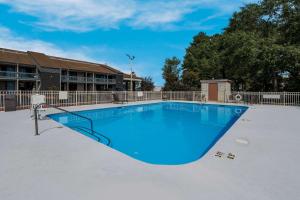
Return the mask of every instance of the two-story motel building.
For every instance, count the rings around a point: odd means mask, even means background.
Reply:
[[[58,57],[48,55],[41,53],[28,51],[26,52],[1,48],[0,49],[0,90],[30,90],[37,89],[44,90],[83,91],[110,91],[114,90],[118,91],[127,90],[139,90],[140,88],[142,79],[134,75],[132,76],[124,73],[107,65]]]

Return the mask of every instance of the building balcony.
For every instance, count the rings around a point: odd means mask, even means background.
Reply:
[[[116,84],[116,80],[114,79],[98,78],[93,79],[93,77],[89,77],[73,76],[61,76],[61,81],[64,82],[81,83],[87,83],[104,84],[102,85],[107,84]]]
[[[85,77],[77,76],[69,76],[68,79],[69,77],[69,82],[73,82],[84,83],[86,82],[86,78]]]
[[[88,83],[93,83],[93,77],[87,77],[86,80]]]
[[[95,78],[95,83],[98,84],[116,84],[116,80],[114,79],[99,78]]]
[[[77,76],[61,76],[61,81],[64,82],[69,82],[82,83],[86,83],[86,79],[85,77]]]
[[[35,80],[39,79],[39,75],[35,73],[27,73],[19,72],[18,74],[18,78],[24,80],[28,80],[26,79],[31,80]]]
[[[18,75],[17,77],[18,74],[15,72],[5,71],[0,71],[0,78],[3,79],[17,79]]]
[[[95,78],[95,83],[98,84],[107,84],[107,79],[103,78]]]
[[[36,73],[17,72],[7,71],[0,71],[0,79],[11,80],[38,80],[39,78],[38,74]]]
[[[108,84],[116,84],[116,80],[114,79],[108,79]]]

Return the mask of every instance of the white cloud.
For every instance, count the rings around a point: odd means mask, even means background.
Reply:
[[[235,1],[221,0],[146,0],[74,0],[16,0],[0,0],[0,3],[9,5],[14,12],[20,12],[35,17],[36,21],[26,22],[42,28],[46,30],[65,30],[81,32],[102,28],[106,29],[117,28],[123,24],[136,28],[142,28],[147,27],[160,29],[166,27],[166,29],[178,28],[178,22],[181,22],[187,14],[192,13],[200,9],[215,9],[218,15],[230,13],[239,8],[245,2],[253,2],[256,0],[237,0]],[[194,22],[189,24],[198,24]],[[211,20],[208,16],[207,20]]]
[[[186,15],[194,12],[198,10],[207,8],[219,10],[224,14],[230,12],[228,8],[224,9],[224,0],[175,0],[171,1],[150,1],[141,6],[139,11],[134,20],[131,21],[131,25],[135,27],[157,27],[161,28],[167,24],[167,30],[169,26],[173,27],[178,27],[174,23],[182,21]],[[195,24],[197,22],[192,22]]]
[[[96,27],[107,27],[112,28],[122,20],[126,19],[133,15],[134,12],[135,2],[131,0],[58,0],[38,0],[34,1],[22,0],[0,0],[0,2],[11,6],[13,11],[24,13],[36,17],[38,21],[34,24],[51,29],[78,31],[86,31],[94,29]]]
[[[40,40],[30,39],[31,38],[26,38],[19,36],[9,29],[5,27],[0,25],[0,47],[2,48],[15,49],[23,51],[33,51],[46,53],[46,54],[54,56],[58,56],[68,58],[91,61],[96,61],[84,53],[87,52],[87,47],[80,47],[76,49],[72,48],[73,49],[66,49],[60,48],[54,44]]]
[[[199,2],[193,1],[194,2],[188,1],[158,1],[154,3],[152,2],[145,3],[143,6],[140,6],[140,9],[134,21],[133,19],[131,23],[134,26],[154,26],[163,24],[167,24],[180,21],[184,15],[191,12],[196,9],[197,4],[199,4]]]
[[[105,53],[114,51],[115,50],[104,46],[97,46],[89,47],[83,46],[75,48],[61,48],[56,45],[52,43],[34,39],[27,38],[20,36],[9,29],[5,27],[0,24],[0,47],[2,48],[13,49],[23,51],[32,51],[44,53],[48,55],[80,60],[84,61],[88,61],[98,63],[106,64],[112,67],[125,72],[129,72],[128,64],[124,63],[119,63],[111,62],[108,60],[104,61],[97,58],[92,57],[91,54],[96,54],[100,55]],[[141,72],[138,69],[137,72]]]

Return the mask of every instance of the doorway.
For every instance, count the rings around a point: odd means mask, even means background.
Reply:
[[[211,101],[218,101],[218,83],[209,83],[209,86],[208,97],[209,95],[208,100]]]

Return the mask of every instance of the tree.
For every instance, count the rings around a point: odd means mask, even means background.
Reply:
[[[206,34],[202,32],[195,36],[190,46],[186,51],[182,68],[183,70],[182,79],[182,83],[190,90],[195,90],[200,89],[200,80],[207,79],[218,78],[222,78],[219,62],[219,55],[217,51],[220,37],[218,34],[212,37],[206,35]]]
[[[149,77],[145,77],[142,79],[141,88],[142,91],[153,91],[154,87],[155,87],[154,84],[154,83],[151,76],[147,76]]]
[[[183,63],[182,82],[186,88],[192,90],[200,88],[200,79],[224,78],[231,79],[235,90],[268,91],[277,91],[281,90],[292,91],[300,91],[300,0],[263,0],[259,3],[246,5],[238,12],[234,13],[228,26],[224,29],[224,33],[215,35],[209,36],[202,32],[195,36],[190,46],[186,49],[186,53]]]
[[[163,74],[163,79],[165,80],[165,84],[164,85],[163,90],[168,91],[175,91],[180,89],[180,76],[179,78],[180,71],[179,67],[180,63],[181,63],[179,59],[175,57],[171,58],[167,58],[165,61],[165,63],[163,69],[162,68]]]
[[[243,31],[247,31],[254,32],[258,33],[261,37],[277,37],[278,40],[277,43],[286,44],[290,45],[293,44],[300,44],[300,1],[298,0],[264,0],[260,3],[254,4],[249,4],[242,8],[240,12],[236,12],[231,19],[229,25],[225,30],[226,32]]]

